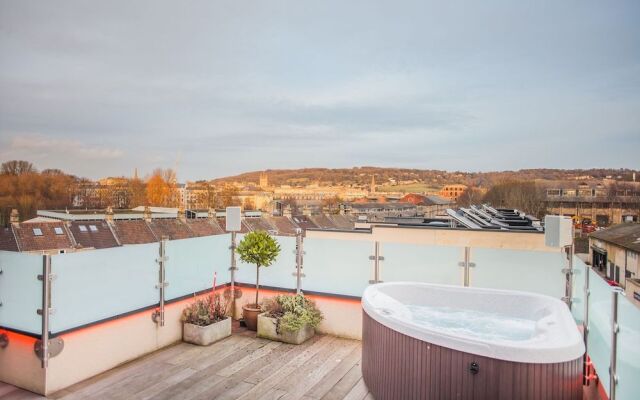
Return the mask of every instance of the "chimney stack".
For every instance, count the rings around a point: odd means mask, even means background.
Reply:
[[[110,206],[108,206],[106,210],[105,216],[105,220],[108,222],[113,222],[114,217],[114,213],[112,207]]]
[[[186,215],[185,210],[183,206],[181,206],[178,208],[177,215],[177,219],[181,221],[186,222]]]
[[[10,223],[13,224],[19,224],[20,220],[20,218],[19,213],[17,209],[12,209],[11,213],[10,214]]]
[[[283,216],[289,218],[293,217],[292,216],[292,209],[290,204],[287,204],[284,208],[283,212]]]
[[[213,208],[209,208],[208,213],[208,217],[209,219],[214,220],[217,218],[216,210]]]
[[[152,218],[151,210],[150,210],[149,206],[145,206],[143,214],[143,218],[145,221],[150,222]]]

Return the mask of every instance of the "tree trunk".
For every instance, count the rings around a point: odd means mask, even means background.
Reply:
[[[260,266],[258,263],[256,266],[257,275],[256,273],[256,293],[255,300],[256,308],[258,304],[259,286],[259,270]]]

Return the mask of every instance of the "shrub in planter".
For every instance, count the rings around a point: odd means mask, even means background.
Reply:
[[[280,247],[277,241],[265,231],[254,231],[247,234],[235,249],[243,262],[256,265],[256,284],[255,303],[249,304],[243,306],[243,317],[248,329],[253,330],[257,330],[257,319],[258,315],[261,311],[258,301],[259,297],[259,275],[261,267],[268,267],[273,264],[280,252]]]
[[[183,310],[181,319],[183,322],[183,341],[199,345],[208,345],[231,335],[231,318],[227,316],[228,310],[228,300],[218,294],[212,294],[199,298]]]
[[[316,307],[314,302],[301,294],[299,295],[279,295],[273,298],[267,299],[263,302],[262,309],[263,313],[258,318],[258,336],[262,337],[294,344],[299,344],[307,340],[315,334],[315,328],[319,325],[323,318],[322,314]]]

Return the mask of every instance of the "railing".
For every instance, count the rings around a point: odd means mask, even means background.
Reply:
[[[219,284],[231,283],[231,234],[46,256],[0,251],[0,327],[33,336],[44,341],[41,348],[53,346],[42,353],[43,366],[49,356],[60,350],[60,343],[49,342],[62,333],[141,310],[163,310],[163,305],[211,289],[214,272]],[[304,238],[304,254],[299,252],[301,237],[277,237],[282,250],[276,263],[261,270],[260,285],[293,292],[299,289],[309,293],[358,298],[371,282],[412,281],[528,291],[552,296],[559,299],[565,296],[566,259],[560,251],[549,252],[472,247],[435,246],[400,243],[312,238]],[[640,390],[640,311],[624,295],[619,294],[580,260],[574,257],[572,280],[572,312],[577,323],[586,325],[585,336],[588,353],[607,393],[613,398],[634,398]],[[254,284],[256,267],[238,262],[234,278],[238,284]],[[45,268],[50,261],[50,274]],[[42,312],[46,304],[50,312]]]

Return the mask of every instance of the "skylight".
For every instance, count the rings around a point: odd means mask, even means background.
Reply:
[[[39,228],[33,228],[33,232],[34,236],[43,236],[43,233],[41,229]]]
[[[56,235],[62,235],[63,233],[63,229],[60,227],[54,227],[54,231]]]
[[[79,225],[79,228],[80,232],[87,232],[87,229],[85,225]]]
[[[89,225],[89,229],[93,232],[97,232],[98,230],[96,226],[94,225]]]

